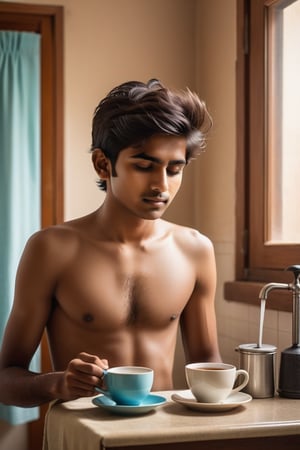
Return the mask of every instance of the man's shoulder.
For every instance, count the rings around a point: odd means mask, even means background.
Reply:
[[[69,235],[73,234],[74,232],[73,228],[67,225],[67,222],[61,224],[49,226],[50,227],[43,228],[32,235],[29,240],[37,244],[44,244],[48,243],[48,242],[52,244],[59,240],[65,239]]]
[[[182,239],[187,239],[191,241],[191,242],[195,244],[199,244],[211,246],[212,244],[211,240],[205,235],[203,234],[198,230],[194,228],[187,226],[177,224],[169,223],[170,229],[175,238]]]
[[[64,223],[50,226],[42,229],[36,232],[28,239],[27,246],[28,247],[37,251],[51,251],[52,254],[56,250],[61,252],[69,246],[74,244],[78,239],[78,231],[76,227],[75,223],[69,222]]]
[[[171,230],[172,235],[174,240],[178,246],[187,251],[193,253],[206,252],[210,253],[214,251],[212,242],[209,237],[203,234],[198,230],[192,227],[175,224],[170,224]]]
[[[76,237],[80,231],[84,230],[85,226],[87,226],[89,219],[92,216],[90,215],[69,220],[59,224],[49,226],[42,229],[38,231],[31,236],[31,240],[39,242],[57,241],[66,239],[69,237],[70,239]]]

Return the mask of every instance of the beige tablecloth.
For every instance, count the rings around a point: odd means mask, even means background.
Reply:
[[[43,446],[43,450],[97,450],[101,448],[99,444],[99,432],[94,432],[88,427],[84,424],[93,419],[94,415],[90,416],[90,412],[98,409],[91,403],[91,399],[82,398],[77,400],[65,403],[57,402],[52,402],[48,410],[45,420]]]
[[[167,402],[145,415],[137,416],[118,416],[94,405],[91,398],[84,398],[64,403],[53,402],[48,411],[45,422],[44,443],[43,450],[101,450],[105,448],[127,446],[156,445],[160,443],[191,442],[258,437],[299,435],[299,449],[300,447],[300,400],[285,399],[278,397],[267,399],[256,399],[236,409],[223,413],[204,413],[189,410],[183,406],[171,400],[171,391],[157,393],[167,398]]]

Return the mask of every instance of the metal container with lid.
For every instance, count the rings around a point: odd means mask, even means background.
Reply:
[[[249,381],[247,385],[243,390],[245,392],[249,394],[254,398],[268,398],[274,396],[275,386],[275,357],[277,348],[275,346],[264,344],[259,347],[258,344],[251,343],[249,344],[245,344],[239,345],[236,349],[239,353],[239,368],[246,370],[249,374]]]

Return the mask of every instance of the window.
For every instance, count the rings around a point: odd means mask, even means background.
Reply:
[[[292,282],[292,274],[283,270],[291,264],[300,264],[300,216],[299,207],[300,177],[298,173],[300,166],[300,131],[297,119],[300,106],[300,89],[298,81],[300,73],[300,57],[297,47],[300,36],[300,0],[237,0],[237,122],[236,237],[236,281],[225,283],[225,299],[257,303],[259,291],[263,284],[270,281]],[[287,311],[291,310],[290,295],[283,292],[274,292],[271,307]]]

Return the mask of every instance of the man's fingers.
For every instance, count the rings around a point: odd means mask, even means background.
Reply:
[[[107,369],[108,367],[108,363],[107,359],[100,359],[98,356],[89,354],[84,352],[82,352],[78,355],[77,359],[78,358],[85,362],[89,363],[94,364],[104,369]]]
[[[98,357],[94,355],[90,355],[86,353],[80,353],[77,358],[73,359],[69,364],[68,369],[71,375],[75,373],[75,378],[86,380],[92,384],[96,385],[103,376],[103,371],[108,368],[107,360],[102,360]],[[83,379],[79,374],[83,374],[85,376]],[[87,379],[85,375],[89,375],[89,379]]]

